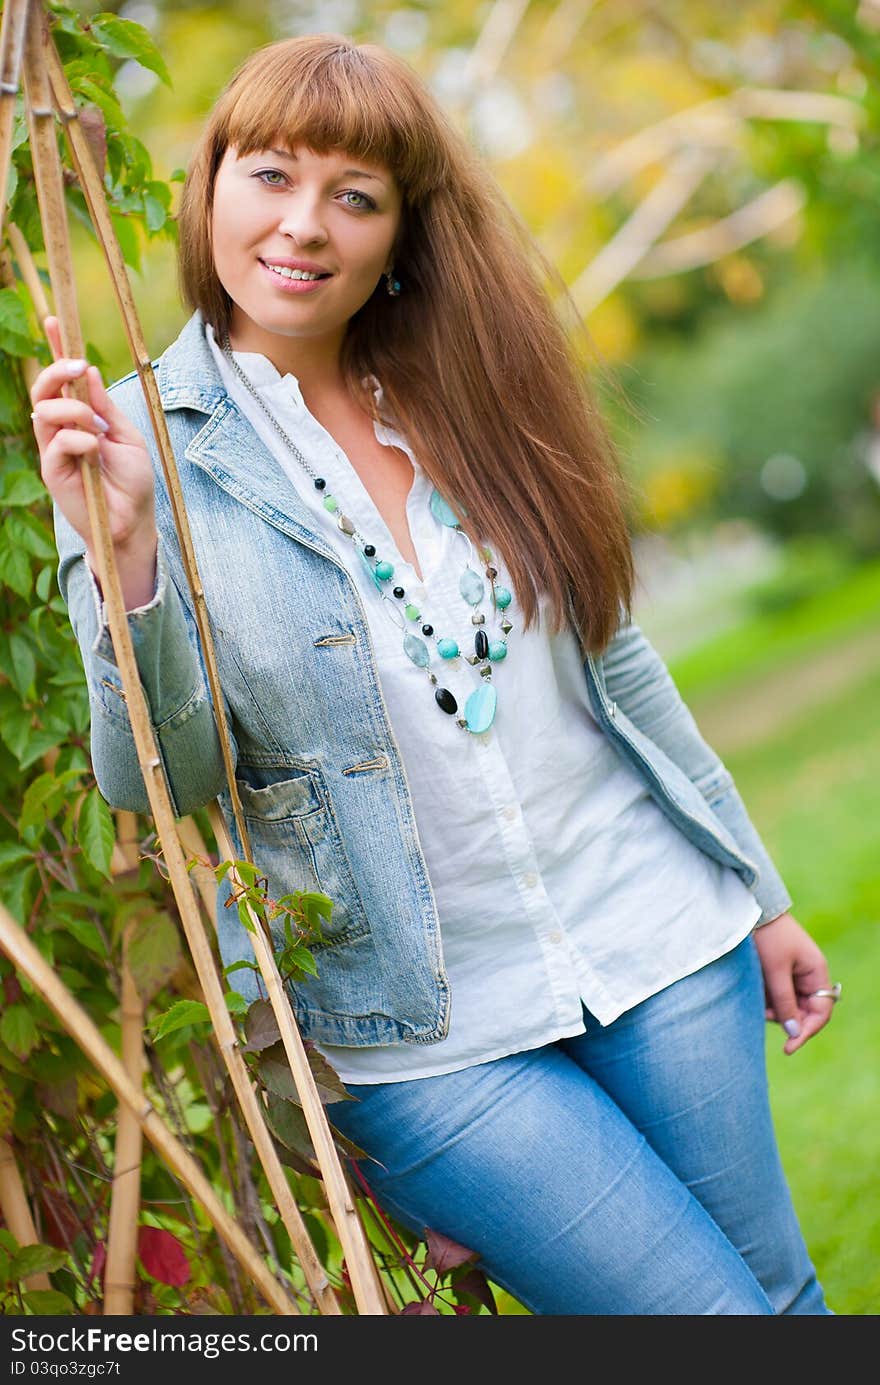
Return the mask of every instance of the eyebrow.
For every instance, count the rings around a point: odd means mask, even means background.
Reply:
[[[373,180],[378,182],[384,186],[384,181],[376,175],[363,170],[352,168],[343,169],[340,176],[355,176]],[[265,151],[274,155],[279,158],[293,161],[297,161],[297,156],[287,151],[270,147]]]

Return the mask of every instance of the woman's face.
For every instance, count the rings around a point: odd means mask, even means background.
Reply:
[[[215,179],[212,216],[212,244],[216,273],[234,304],[231,335],[252,340],[263,332],[294,338],[342,339],[347,321],[368,299],[393,258],[392,249],[401,218],[402,196],[389,170],[340,151],[320,156],[302,145],[289,150],[278,140],[276,148],[239,157],[235,146],[228,147]],[[313,281],[293,279],[268,265],[293,267],[297,261],[329,276]]]

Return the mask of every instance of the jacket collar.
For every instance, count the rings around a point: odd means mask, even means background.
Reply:
[[[325,538],[315,527],[315,518],[294,485],[285,476],[279,462],[226,391],[205,333],[205,326],[200,310],[196,310],[173,342],[163,351],[155,374],[163,410],[192,409],[208,416],[190,438],[184,454],[231,496],[287,534],[302,541],[340,566],[339,558]]]
[[[228,394],[218,372],[205,332],[204,320],[200,311],[196,309],[176,339],[164,351],[159,361],[156,380],[163,409],[190,408],[210,414]]]

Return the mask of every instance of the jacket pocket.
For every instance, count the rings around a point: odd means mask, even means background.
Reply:
[[[323,777],[317,769],[301,770],[282,779],[271,779],[271,770],[240,765],[236,782],[257,868],[267,877],[269,894],[273,898],[296,891],[319,891],[334,901],[330,920],[323,923],[324,941],[310,946],[313,952],[350,942],[370,933],[369,924]],[[283,922],[281,918],[273,922],[273,928],[281,938]]]

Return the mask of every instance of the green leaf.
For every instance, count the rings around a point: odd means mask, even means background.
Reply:
[[[17,292],[11,288],[2,288],[0,292],[0,349],[10,355],[19,356],[30,354],[33,345],[25,308]]]
[[[27,506],[46,497],[46,489],[38,475],[31,471],[15,470],[7,473],[3,476],[2,495],[0,501],[6,507]]]
[[[206,1005],[201,1002],[190,1000],[180,1000],[170,1007],[152,1027],[155,1041],[160,1040],[169,1034],[190,1024],[197,1024],[210,1023],[210,1015]]]
[[[42,560],[51,560],[57,556],[54,542],[44,524],[34,515],[28,512],[9,514],[4,523],[4,539],[11,546],[20,547]]]
[[[129,966],[139,995],[145,1004],[149,1003],[179,968],[182,958],[182,951],[177,927],[166,912],[153,912],[137,921],[131,933],[127,953]]]
[[[148,30],[134,21],[120,18],[112,14],[106,13],[94,17],[90,22],[90,32],[115,57],[134,59],[143,66],[155,72],[168,87],[172,87],[172,81],[167,67]]]
[[[145,192],[143,196],[143,202],[146,224],[149,231],[155,232],[162,228],[167,218],[167,214],[164,205],[151,193]]]
[[[0,550],[0,582],[21,596],[26,597],[30,594],[32,583],[32,572],[30,559],[25,551],[18,547],[4,545]]]
[[[40,1033],[31,1013],[24,1005],[17,1003],[6,1008],[0,1020],[0,1037],[15,1057],[23,1062],[40,1041]]]
[[[22,1296],[24,1303],[34,1315],[42,1316],[61,1315],[69,1315],[76,1312],[74,1305],[68,1296],[56,1290],[34,1290],[24,1292]]]
[[[100,932],[95,923],[90,919],[69,912],[58,915],[59,921],[63,926],[63,930],[69,933],[84,947],[99,957],[105,958],[107,954],[107,949]]]
[[[35,586],[36,593],[40,600],[44,602],[48,601],[51,591],[51,587],[54,575],[54,564],[47,564],[39,572]]]
[[[34,682],[36,670],[36,660],[30,644],[23,636],[13,633],[9,638],[10,669],[9,674],[11,682],[23,700],[27,698]]]
[[[230,991],[225,993],[224,997],[227,1008],[232,1015],[243,1015],[247,1014],[249,1007],[249,1003],[241,994],[234,991]]]
[[[10,842],[1,842],[0,847],[0,872],[7,867],[32,858],[32,852],[29,848]]]
[[[28,1277],[37,1273],[47,1273],[60,1269],[68,1264],[68,1254],[64,1251],[40,1244],[32,1244],[21,1247],[14,1257],[10,1266],[10,1278],[14,1280]]]
[[[110,874],[110,864],[115,837],[113,821],[109,808],[97,788],[88,792],[80,810],[77,826],[77,839],[90,863],[102,874],[109,878]]]

